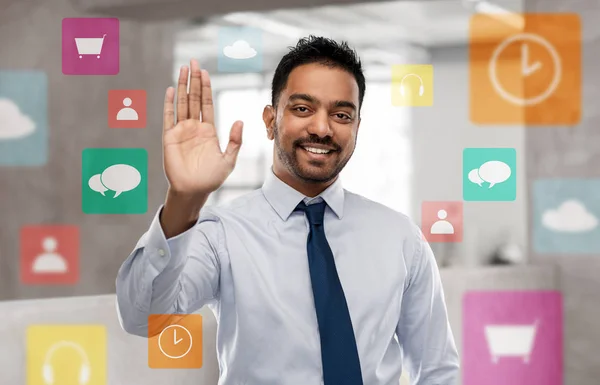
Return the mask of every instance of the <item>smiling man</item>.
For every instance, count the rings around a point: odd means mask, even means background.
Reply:
[[[283,57],[274,74],[271,104],[262,112],[268,138],[274,141],[273,167],[262,187],[229,203],[213,207],[205,205],[209,195],[220,187],[234,169],[242,138],[242,121],[233,124],[226,150],[221,151],[214,124],[214,113],[209,75],[193,60],[190,66],[181,68],[177,93],[177,123],[174,116],[175,89],[168,87],[165,99],[163,141],[164,168],[169,187],[165,203],[158,210],[150,226],[119,270],[116,284],[119,318],[122,326],[128,333],[148,337],[161,331],[147,329],[150,314],[190,314],[206,305],[212,309],[218,322],[217,347],[220,369],[220,385],[397,385],[404,367],[411,375],[411,385],[455,385],[459,368],[459,359],[450,327],[438,269],[431,249],[416,226],[404,215],[344,189],[338,176],[351,157],[356,146],[366,82],[358,55],[345,44],[313,36],[301,40]]]
[[[360,121],[358,107],[362,102],[365,91],[364,75],[358,73],[360,81],[353,79],[345,69],[328,66],[318,62],[301,65],[288,72],[284,63],[278,69],[274,77],[272,95],[272,106],[266,106],[263,113],[263,118],[267,127],[269,139],[274,140],[276,154],[273,167],[274,173],[288,185],[310,196],[319,194],[326,185],[336,178],[349,160],[354,150]],[[334,93],[347,99],[328,100],[327,96]],[[280,105],[279,112],[272,107]],[[279,126],[285,127],[285,131],[281,132]],[[336,91],[329,88],[335,84]],[[313,123],[307,124],[310,119]]]

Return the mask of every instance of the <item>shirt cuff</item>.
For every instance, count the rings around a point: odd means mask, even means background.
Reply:
[[[163,271],[171,261],[171,265],[178,266],[181,260],[187,258],[185,251],[193,233],[195,225],[184,232],[167,240],[160,222],[160,215],[163,209],[164,205],[162,205],[157,212],[152,222],[148,231],[146,241],[144,247],[144,252],[148,257],[150,263],[155,270],[159,273]]]

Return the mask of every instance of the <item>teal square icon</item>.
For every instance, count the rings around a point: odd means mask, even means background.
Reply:
[[[148,159],[147,150],[140,148],[89,148],[82,151],[82,211],[87,214],[143,214],[147,212],[148,204]]]
[[[217,63],[219,72],[230,73],[251,73],[262,72],[263,68],[263,40],[262,42],[263,30],[250,27],[220,27],[218,35],[218,58]]]
[[[577,179],[541,179],[534,182],[533,187],[533,241],[534,251],[541,254],[600,254],[600,179]]]
[[[463,201],[514,201],[516,197],[516,150],[513,148],[465,148],[463,152]]]
[[[33,167],[46,165],[48,157],[48,82],[46,73],[38,71],[25,71],[0,71],[0,166],[24,166]]]

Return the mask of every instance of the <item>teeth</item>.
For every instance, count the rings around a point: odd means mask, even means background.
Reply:
[[[330,152],[330,150],[318,149],[319,148],[305,147],[303,148],[312,153],[321,154],[325,154]]]

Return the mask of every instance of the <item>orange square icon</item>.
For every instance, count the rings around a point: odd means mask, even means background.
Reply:
[[[581,119],[582,112],[581,39],[581,22],[578,15],[569,13],[541,14],[476,14],[471,18],[469,38],[470,84],[470,116],[473,123],[478,124],[570,125],[576,125]]]
[[[463,203],[460,201],[440,201],[436,202],[430,201],[422,202],[421,219],[421,230],[427,241],[432,243],[453,242],[462,242],[463,234]]]
[[[203,359],[202,348],[202,316],[198,314],[182,314],[178,315],[170,314],[162,314],[160,315],[150,315],[148,321],[148,335],[153,337],[148,338],[148,367],[153,368],[188,369],[201,368]]]
[[[21,281],[25,284],[38,284],[69,285],[76,284],[79,279],[79,227],[70,225],[32,225],[22,227],[20,233],[20,259]]]
[[[145,128],[147,123],[146,110],[147,112],[147,96],[145,90],[109,90],[108,99],[108,126],[111,128]]]

